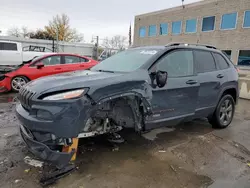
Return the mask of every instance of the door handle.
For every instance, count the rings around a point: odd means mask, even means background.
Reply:
[[[80,65],[80,67],[85,67],[85,65]]]
[[[55,70],[61,70],[61,68],[55,68]]]
[[[216,76],[218,77],[216,78],[223,78],[225,76],[221,74],[220,74]]]
[[[191,85],[197,84],[197,81],[195,80],[189,80],[185,83]]]

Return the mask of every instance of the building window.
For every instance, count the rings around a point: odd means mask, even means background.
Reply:
[[[224,53],[230,60],[231,58],[232,51],[230,50],[222,50],[223,54]]]
[[[145,37],[146,35],[146,27],[140,27],[139,32],[139,36],[141,37]]]
[[[243,27],[246,28],[250,28],[250,9],[249,11],[245,11],[244,20]]]
[[[192,20],[187,20],[186,23],[186,33],[196,33],[197,31],[197,20],[195,19],[190,19]]]
[[[167,35],[168,33],[168,24],[167,23],[163,23],[161,24],[160,25],[160,33],[158,34],[163,35]]]
[[[237,17],[237,13],[229,13],[231,14],[226,14],[222,15],[221,25],[221,29],[223,30],[234,29],[236,28]]]
[[[215,28],[215,16],[211,16],[209,17],[204,17],[202,23],[202,31],[204,32],[209,31],[213,31]]]
[[[172,25],[172,34],[179,35],[181,32],[182,21],[175,21],[177,22],[173,22]]]
[[[238,65],[243,66],[250,66],[250,50],[240,50],[239,55],[238,61]]]
[[[149,31],[148,35],[151,36],[156,36],[156,25],[150,25],[149,27]]]

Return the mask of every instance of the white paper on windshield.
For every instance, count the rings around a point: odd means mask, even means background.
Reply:
[[[155,50],[144,50],[139,53],[141,54],[150,55],[154,55],[158,52]]]

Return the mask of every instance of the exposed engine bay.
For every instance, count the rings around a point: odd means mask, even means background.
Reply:
[[[99,135],[107,133],[114,133],[119,131],[123,128],[133,128],[137,131],[141,131],[143,127],[142,116],[142,112],[143,106],[141,106],[141,101],[136,97],[122,97],[124,98],[119,98],[99,104],[92,110],[91,115],[79,136],[79,138],[88,137]]]

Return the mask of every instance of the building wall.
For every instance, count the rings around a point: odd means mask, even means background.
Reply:
[[[197,43],[209,44],[213,45],[222,50],[232,50],[231,60],[235,63],[237,63],[238,59],[239,50],[250,50],[250,28],[243,28],[244,13],[246,10],[250,10],[250,0],[206,0],[203,1],[187,5],[186,4],[184,9],[182,6],[164,10],[141,15],[135,16],[134,37],[134,46],[157,45],[166,45],[167,43],[174,42]],[[236,29],[230,30],[220,30],[221,18],[223,14],[236,12],[237,10],[238,14]],[[215,31],[203,32],[201,30],[203,17],[207,17],[208,16],[216,16],[215,27]],[[189,34],[185,33],[186,24],[186,20],[196,18],[197,18],[197,32]],[[172,29],[172,21],[178,21],[182,20],[182,31],[180,35],[174,35],[171,33]],[[165,23],[166,21],[168,24],[168,35],[159,35],[160,23]],[[148,36],[148,25],[157,25],[157,35],[152,37]],[[146,26],[146,36],[142,38],[139,37],[139,28],[145,26]]]

